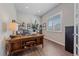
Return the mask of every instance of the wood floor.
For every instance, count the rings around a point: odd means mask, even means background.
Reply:
[[[26,51],[17,53],[18,54],[13,54],[16,56],[72,56],[74,55],[70,53],[66,51],[65,51],[64,47],[58,44],[51,41],[45,39],[44,41],[44,45],[43,49],[41,45],[36,47],[30,48],[32,49],[27,49]]]

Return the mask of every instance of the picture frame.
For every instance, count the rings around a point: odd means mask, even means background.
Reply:
[[[46,23],[43,23],[42,25],[42,29],[45,30],[46,28]]]
[[[27,29],[30,29],[31,28],[31,24],[28,23],[27,25]]]

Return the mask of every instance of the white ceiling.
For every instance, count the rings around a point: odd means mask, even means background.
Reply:
[[[56,3],[17,3],[15,4],[16,10],[17,12],[22,13],[28,14],[41,16],[53,8],[57,5],[59,4]]]

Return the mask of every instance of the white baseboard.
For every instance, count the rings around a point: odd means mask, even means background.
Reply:
[[[55,40],[49,39],[51,38],[43,37],[46,39],[54,42],[65,47],[65,42],[64,44]]]

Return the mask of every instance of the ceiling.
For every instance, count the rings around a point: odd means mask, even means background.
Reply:
[[[59,4],[56,3],[17,3],[15,4],[16,10],[17,12],[21,13],[34,15],[41,16],[45,14],[47,12],[53,8],[57,5]]]

